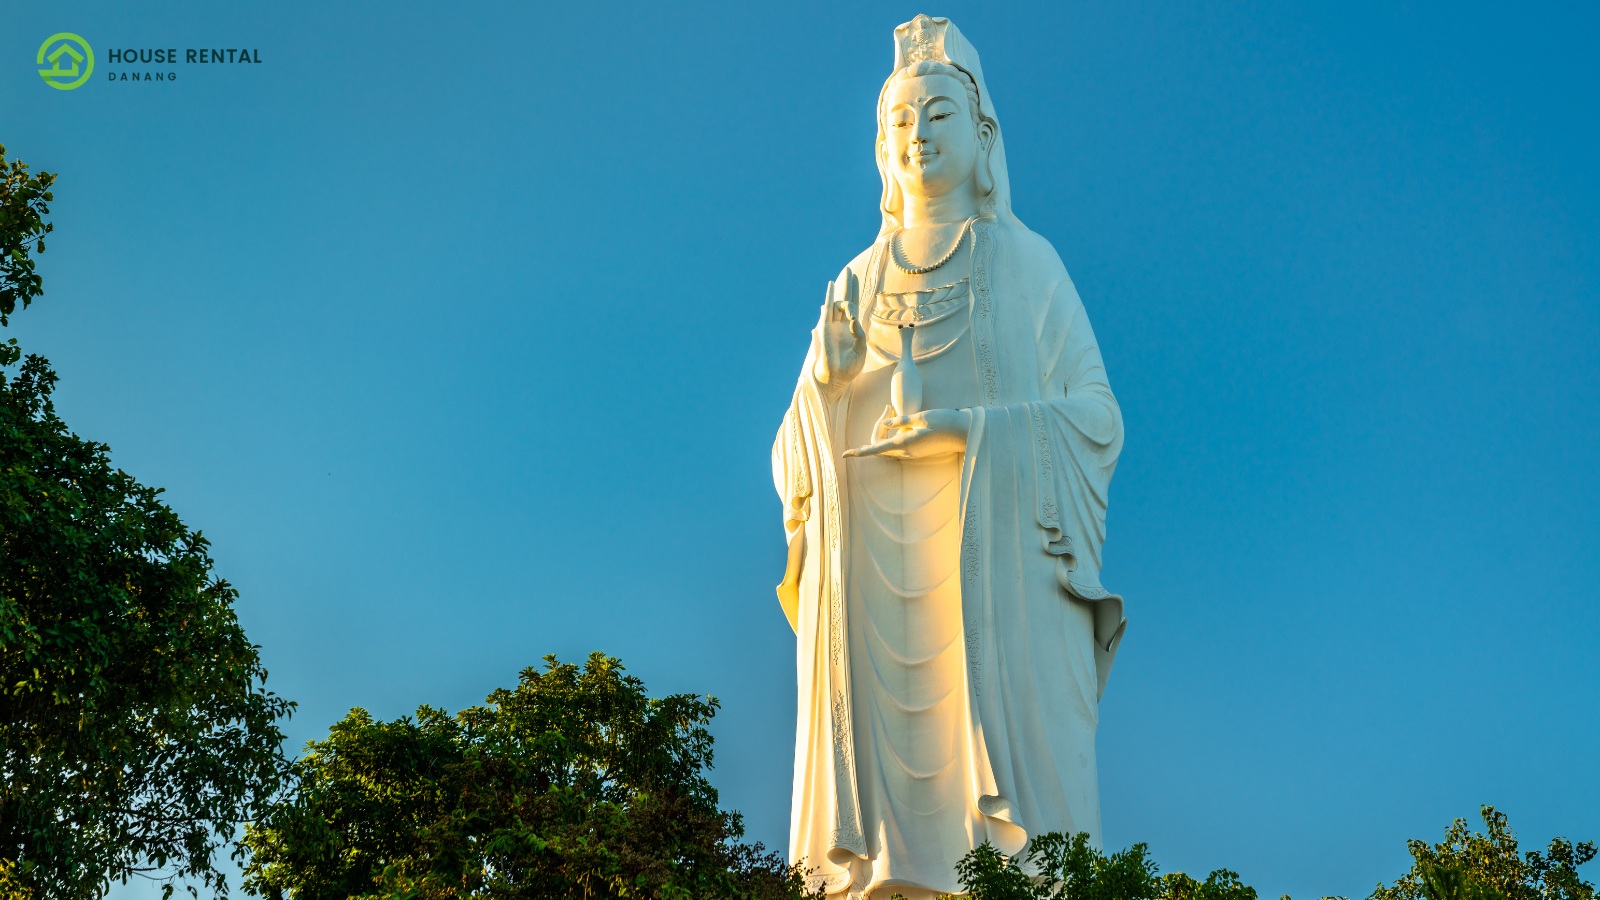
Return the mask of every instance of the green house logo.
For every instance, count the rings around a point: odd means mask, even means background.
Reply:
[[[45,83],[58,90],[72,90],[85,83],[93,72],[94,64],[93,52],[87,41],[73,33],[58,33],[46,39],[38,50],[36,63],[41,67],[38,71]],[[50,67],[44,68],[47,62]]]

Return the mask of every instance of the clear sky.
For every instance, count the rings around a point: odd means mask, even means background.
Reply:
[[[546,654],[614,653],[654,690],[718,695],[716,785],[768,845],[786,844],[794,707],[793,639],[773,594],[785,557],[768,455],[828,279],[876,233],[873,103],[892,59],[891,27],[919,12],[951,16],[979,49],[1005,132],[1018,216],[1057,246],[1084,297],[1126,418],[1127,446],[1112,488],[1105,584],[1127,595],[1131,623],[1102,707],[1101,778],[1107,846],[1146,841],[1166,870],[1232,867],[1266,896],[1363,895],[1406,868],[1405,838],[1437,839],[1450,819],[1496,803],[1531,846],[1554,835],[1600,839],[1600,611],[1600,127],[1596,4],[1326,3],[755,4],[46,2],[10,8],[0,40],[0,138],[13,156],[60,175],[42,299],[9,330],[59,367],[61,414],[207,534],[278,691],[301,704],[288,730],[297,747],[357,705],[381,716],[473,704]],[[59,30],[82,34],[100,56],[90,84],[51,91],[34,72],[38,42]],[[111,48],[254,48],[260,65],[113,66],[104,55]],[[176,82],[108,82],[105,71],[176,71]]]

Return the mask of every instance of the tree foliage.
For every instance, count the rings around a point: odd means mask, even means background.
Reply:
[[[1149,858],[1147,845],[1141,843],[1108,856],[1091,845],[1085,832],[1069,838],[1059,833],[1045,833],[1032,839],[1023,855],[1010,858],[986,842],[958,861],[955,872],[970,900],[1256,900],[1256,891],[1240,882],[1237,874],[1226,870],[1214,871],[1202,882],[1180,872],[1159,876],[1156,864]]]
[[[49,173],[29,174],[29,166],[17,160],[6,162],[4,145],[0,145],[0,326],[6,325],[18,306],[25,308],[42,292],[42,278],[36,273],[32,253],[45,251],[43,236],[53,230],[53,225],[44,220],[53,197],[50,190],[56,175]]]
[[[1035,837],[1022,857],[1007,857],[987,843],[973,850],[956,865],[957,876],[972,900],[1256,900],[1257,892],[1229,870],[1215,870],[1203,882],[1180,872],[1158,876],[1144,843],[1108,856],[1089,845],[1087,833],[1070,838],[1052,833]],[[1577,869],[1598,856],[1594,842],[1575,843],[1557,836],[1545,850],[1520,853],[1506,816],[1488,805],[1480,810],[1487,832],[1472,832],[1463,818],[1453,822],[1441,843],[1432,845],[1418,840],[1408,841],[1414,867],[1392,885],[1379,885],[1368,900],[1597,900],[1595,885],[1582,879]]]
[[[1020,857],[1009,857],[986,843],[955,864],[955,872],[971,900],[1256,900],[1256,891],[1228,870],[1213,871],[1203,882],[1182,873],[1158,874],[1144,843],[1111,855],[1100,854],[1082,833],[1072,838],[1055,833],[1038,835]],[[1452,824],[1440,844],[1409,841],[1414,866],[1390,886],[1379,885],[1368,900],[1597,900],[1594,886],[1580,877],[1577,869],[1597,856],[1594,841],[1575,843],[1565,838],[1553,838],[1546,850],[1519,852],[1506,815],[1487,805],[1482,810],[1485,833],[1474,833],[1462,817]]]
[[[1594,842],[1575,843],[1557,836],[1544,852],[1534,851],[1520,852],[1506,815],[1489,805],[1480,810],[1486,832],[1473,832],[1465,819],[1456,819],[1448,829],[1443,842],[1432,845],[1416,839],[1407,843],[1414,861],[1413,868],[1391,886],[1379,885],[1370,900],[1596,900],[1596,887],[1579,876],[1578,867],[1594,859],[1598,853]]]
[[[164,881],[169,892],[178,877],[227,891],[214,857],[265,796],[278,788],[284,769],[278,723],[291,706],[264,689],[265,670],[234,615],[235,590],[213,574],[206,540],[159,500],[160,493],[112,466],[107,446],[81,439],[57,416],[51,397],[57,377],[43,358],[22,354],[14,338],[0,345],[0,784],[0,887],[8,895],[70,900],[100,896],[111,882],[141,874]],[[0,147],[0,251],[0,320],[39,295],[42,285],[28,256],[51,226],[42,222],[53,176],[30,177],[21,163],[6,164]]]
[[[414,717],[380,722],[359,708],[333,727],[326,740],[313,742],[298,764],[298,788],[247,830],[247,888],[259,894],[307,900],[370,898],[659,898],[663,900],[786,900],[804,896],[801,873],[758,845],[744,844],[739,814],[722,811],[705,773],[712,763],[712,738],[706,727],[718,707],[714,699],[682,694],[655,699],[615,659],[596,653],[581,667],[548,657],[545,670],[526,669],[515,688],[494,691],[483,704],[453,715],[424,705]]]

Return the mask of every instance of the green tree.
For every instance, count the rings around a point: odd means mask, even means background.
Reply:
[[[744,844],[739,814],[722,811],[705,773],[712,763],[712,738],[706,727],[718,707],[715,699],[682,694],[655,699],[614,659],[596,653],[581,667],[548,657],[545,670],[526,669],[515,688],[493,691],[484,704],[453,715],[424,705],[415,716],[380,722],[358,708],[334,726],[326,740],[313,742],[297,765],[298,787],[246,830],[246,888],[258,894],[307,900],[359,898],[660,898],[664,900],[788,900],[806,896],[801,872],[757,844]]]
[[[42,279],[36,272],[32,254],[45,252],[43,236],[53,230],[53,225],[44,220],[53,197],[50,189],[57,177],[51,173],[30,174],[28,166],[20,161],[6,162],[4,145],[0,145],[0,326],[6,325],[18,306],[25,308],[42,292]]]
[[[1416,839],[1407,843],[1414,862],[1413,868],[1391,886],[1378,885],[1369,900],[1596,900],[1596,887],[1579,876],[1578,867],[1597,857],[1595,842],[1574,843],[1560,836],[1552,840],[1545,851],[1520,852],[1506,815],[1487,805],[1479,811],[1487,829],[1483,834],[1470,830],[1465,819],[1454,820],[1441,843],[1432,845]]]
[[[1240,881],[1237,873],[1225,869],[1213,871],[1203,883],[1183,873],[1169,873],[1161,877],[1161,886],[1158,896],[1161,900],[1256,900],[1258,892]]]
[[[9,896],[71,900],[100,897],[112,881],[142,875],[163,881],[169,894],[179,878],[227,892],[215,855],[267,795],[277,790],[285,771],[279,722],[291,705],[266,691],[257,648],[248,642],[233,612],[236,591],[213,574],[207,542],[158,499],[160,493],[110,465],[109,448],[74,436],[56,414],[50,394],[58,378],[43,358],[23,354],[13,338],[0,346],[0,785],[0,888]],[[42,251],[53,175],[34,176],[0,149],[0,323],[38,297],[43,287],[30,254]]]
[[[1256,900],[1256,890],[1240,882],[1237,874],[1227,870],[1216,870],[1203,882],[1179,872],[1157,877],[1158,868],[1150,858],[1145,843],[1108,855],[1091,846],[1086,832],[1069,838],[1059,833],[1048,833],[1032,838],[1024,855],[1008,857],[986,842],[958,861],[955,873],[971,900]]]

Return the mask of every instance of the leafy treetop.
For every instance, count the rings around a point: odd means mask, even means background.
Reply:
[[[45,251],[43,236],[53,230],[53,224],[45,221],[53,195],[50,190],[57,176],[50,173],[29,174],[28,166],[19,160],[6,161],[4,145],[0,145],[0,326],[5,326],[18,307],[25,308],[42,292],[42,279],[35,271],[32,253]]]
[[[414,717],[383,722],[356,708],[323,741],[312,742],[297,768],[298,788],[247,829],[247,888],[261,895],[309,900],[361,898],[633,898],[669,900],[790,900],[806,896],[801,872],[757,844],[744,844],[739,815],[718,809],[716,792],[704,775],[712,762],[712,738],[706,726],[718,707],[715,699],[686,694],[655,698],[613,658],[596,653],[581,667],[546,657],[546,668],[523,670],[517,687],[493,691],[484,703],[453,715],[424,705]]]

